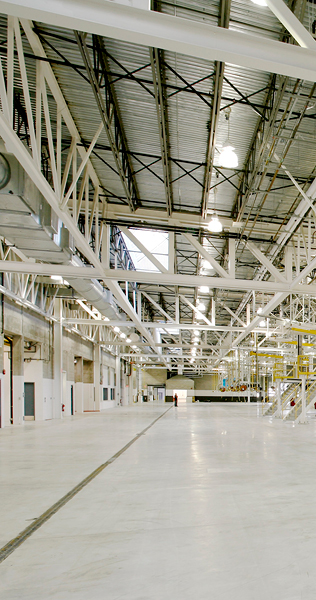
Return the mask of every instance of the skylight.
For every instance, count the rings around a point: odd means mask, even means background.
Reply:
[[[134,236],[145,246],[148,251],[152,253],[157,260],[166,268],[168,268],[168,253],[169,237],[168,233],[153,230],[133,229]],[[157,268],[137,247],[129,238],[122,233],[125,242],[137,271],[160,272]]]

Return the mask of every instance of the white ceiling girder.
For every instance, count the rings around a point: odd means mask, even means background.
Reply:
[[[288,295],[288,293],[276,293],[270,301],[266,305],[263,310],[261,314],[256,316],[251,322],[243,331],[232,343],[233,348],[237,347],[250,333],[255,332],[260,321],[264,317],[268,317],[271,312],[278,306],[283,302]],[[218,365],[225,356],[231,351],[231,347],[225,350],[224,354],[216,361],[215,365]],[[264,332],[266,334],[266,328]]]
[[[4,1],[0,0],[0,11],[11,15],[90,33],[151,47],[155,47],[213,61],[217,60],[257,70],[261,70],[312,81],[316,81],[316,53],[308,48],[303,48],[280,42],[239,32],[156,12],[143,10],[118,4],[105,0],[101,3],[97,0],[64,0],[60,2],[53,0],[14,0]],[[297,28],[293,33],[298,34]]]
[[[228,278],[229,276],[227,272],[223,268],[214,258],[212,255],[210,255],[206,248],[204,248],[196,238],[192,235],[187,233],[182,233],[183,237],[187,240],[204,259],[209,262],[214,269],[221,277]]]
[[[136,312],[123,292],[120,287],[118,283],[113,281],[108,281],[107,284],[108,287],[115,297],[118,303],[121,307],[131,319],[133,321],[134,325],[149,343],[155,349],[155,342],[151,335],[148,331],[144,324],[142,324]],[[121,326],[124,327],[124,321],[121,321]]]
[[[159,312],[168,319],[169,322],[175,323],[174,319],[171,318],[168,314],[150,295],[145,292],[141,291],[140,293],[151,303],[152,303]]]
[[[219,332],[235,332],[239,333],[245,331],[245,329],[241,327],[227,326],[221,326],[203,325],[188,323],[179,323],[151,322],[143,322],[140,324],[149,329],[153,329],[158,328],[172,331],[173,329],[188,330],[212,331]],[[120,321],[106,321],[99,319],[87,319],[71,317],[63,319],[63,325],[70,325],[76,324],[81,325],[89,325],[96,326],[101,325],[115,327],[115,326],[122,327],[134,327],[134,323],[131,321],[124,322]],[[263,328],[257,327],[255,331],[262,333],[266,333],[266,327]],[[262,315],[260,315],[261,319]]]
[[[305,48],[316,49],[316,43],[312,35],[308,32],[304,26],[298,19],[283,0],[266,0],[267,5],[284,26],[288,30],[299,45]]]
[[[294,283],[284,283],[269,281],[261,281],[227,278],[164,273],[141,272],[115,269],[106,269],[87,267],[75,267],[64,265],[55,265],[51,264],[11,261],[0,261],[0,272],[8,272],[23,273],[43,275],[59,275],[65,278],[70,277],[96,278],[105,280],[106,284],[111,281],[116,281],[123,282],[127,281],[151,285],[153,284],[162,285],[190,287],[209,286],[210,288],[236,290],[238,291],[249,290],[260,291],[269,294],[280,292],[316,295],[316,284],[299,284],[301,277],[297,278]],[[308,272],[313,268],[314,260],[309,266]]]
[[[281,282],[286,283],[286,279],[284,276],[273,264],[260,250],[254,243],[248,242],[246,247],[253,255],[272,275],[277,281]]]

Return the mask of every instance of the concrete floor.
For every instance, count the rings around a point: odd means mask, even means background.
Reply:
[[[258,418],[255,405],[192,404],[173,408],[143,436],[72,499],[0,565],[0,596],[2,600],[69,600],[314,600],[316,593],[316,502],[316,421],[293,428],[290,424]],[[0,546],[7,542],[93,470],[116,452],[165,410],[167,406],[141,405],[66,419],[62,422],[28,423],[22,428],[3,429],[0,434]]]

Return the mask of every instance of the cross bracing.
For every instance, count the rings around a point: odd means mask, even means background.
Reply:
[[[71,310],[74,323],[70,323],[69,303],[85,302],[71,285],[54,286],[48,278],[59,274],[63,279],[86,276],[95,279],[112,292],[120,314],[126,314],[127,327],[140,335],[139,348],[145,347],[147,359],[163,366],[174,351],[188,369],[195,370],[189,354],[194,328],[201,333],[196,360],[212,370],[234,345],[249,346],[251,335],[256,335],[261,346],[274,344],[286,320],[307,322],[314,319],[315,235],[314,181],[316,151],[310,127],[316,117],[314,82],[294,75],[272,74],[229,62],[224,55],[213,61],[195,56],[191,58],[164,46],[153,48],[140,39],[139,45],[98,32],[77,34],[75,21],[71,29],[46,21],[32,23],[3,15],[1,22],[1,57],[2,65],[0,134],[5,144],[4,151],[14,155],[73,237],[72,253],[82,264],[68,260],[62,264],[29,257],[3,229],[3,248],[14,247],[21,254],[2,253],[3,286],[19,301],[26,301],[52,318],[53,297],[63,297],[65,326],[72,325],[92,339],[96,339],[96,328],[103,332],[99,342],[117,341],[112,345],[123,353],[124,343],[112,336],[116,321],[101,322],[82,308]],[[290,24],[287,13],[279,20],[269,11],[262,22],[265,39],[279,42],[294,62],[293,38],[311,53],[315,52],[310,32],[302,33],[298,19]],[[169,239],[168,266],[161,266],[159,256],[142,246],[136,232],[141,229],[165,232]],[[238,153],[238,169],[223,169],[218,158],[228,133],[225,110],[231,107],[229,136]],[[137,271],[121,232],[127,234],[152,267],[147,273]],[[236,18],[233,4],[230,11],[221,3],[216,14],[210,10],[208,25],[225,27]],[[216,234],[206,228],[214,209],[223,223],[223,231]],[[245,35],[258,33],[247,19],[245,8]],[[161,16],[169,11],[162,1],[157,8]],[[161,341],[153,335],[155,322]],[[291,6],[301,20],[305,17]],[[185,16],[190,21],[191,9]]]

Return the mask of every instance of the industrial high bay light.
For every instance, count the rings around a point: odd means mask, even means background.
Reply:
[[[234,151],[235,149],[230,140],[230,121],[231,107],[229,106],[225,111],[225,119],[227,120],[228,128],[228,136],[224,144],[221,152],[219,158],[219,163],[221,167],[228,168],[234,168],[238,167],[238,159],[237,155]]]
[[[217,193],[217,189],[215,186],[214,191],[214,212],[209,223],[208,224],[208,230],[214,233],[220,233],[222,230],[222,225],[216,213],[216,203]]]

